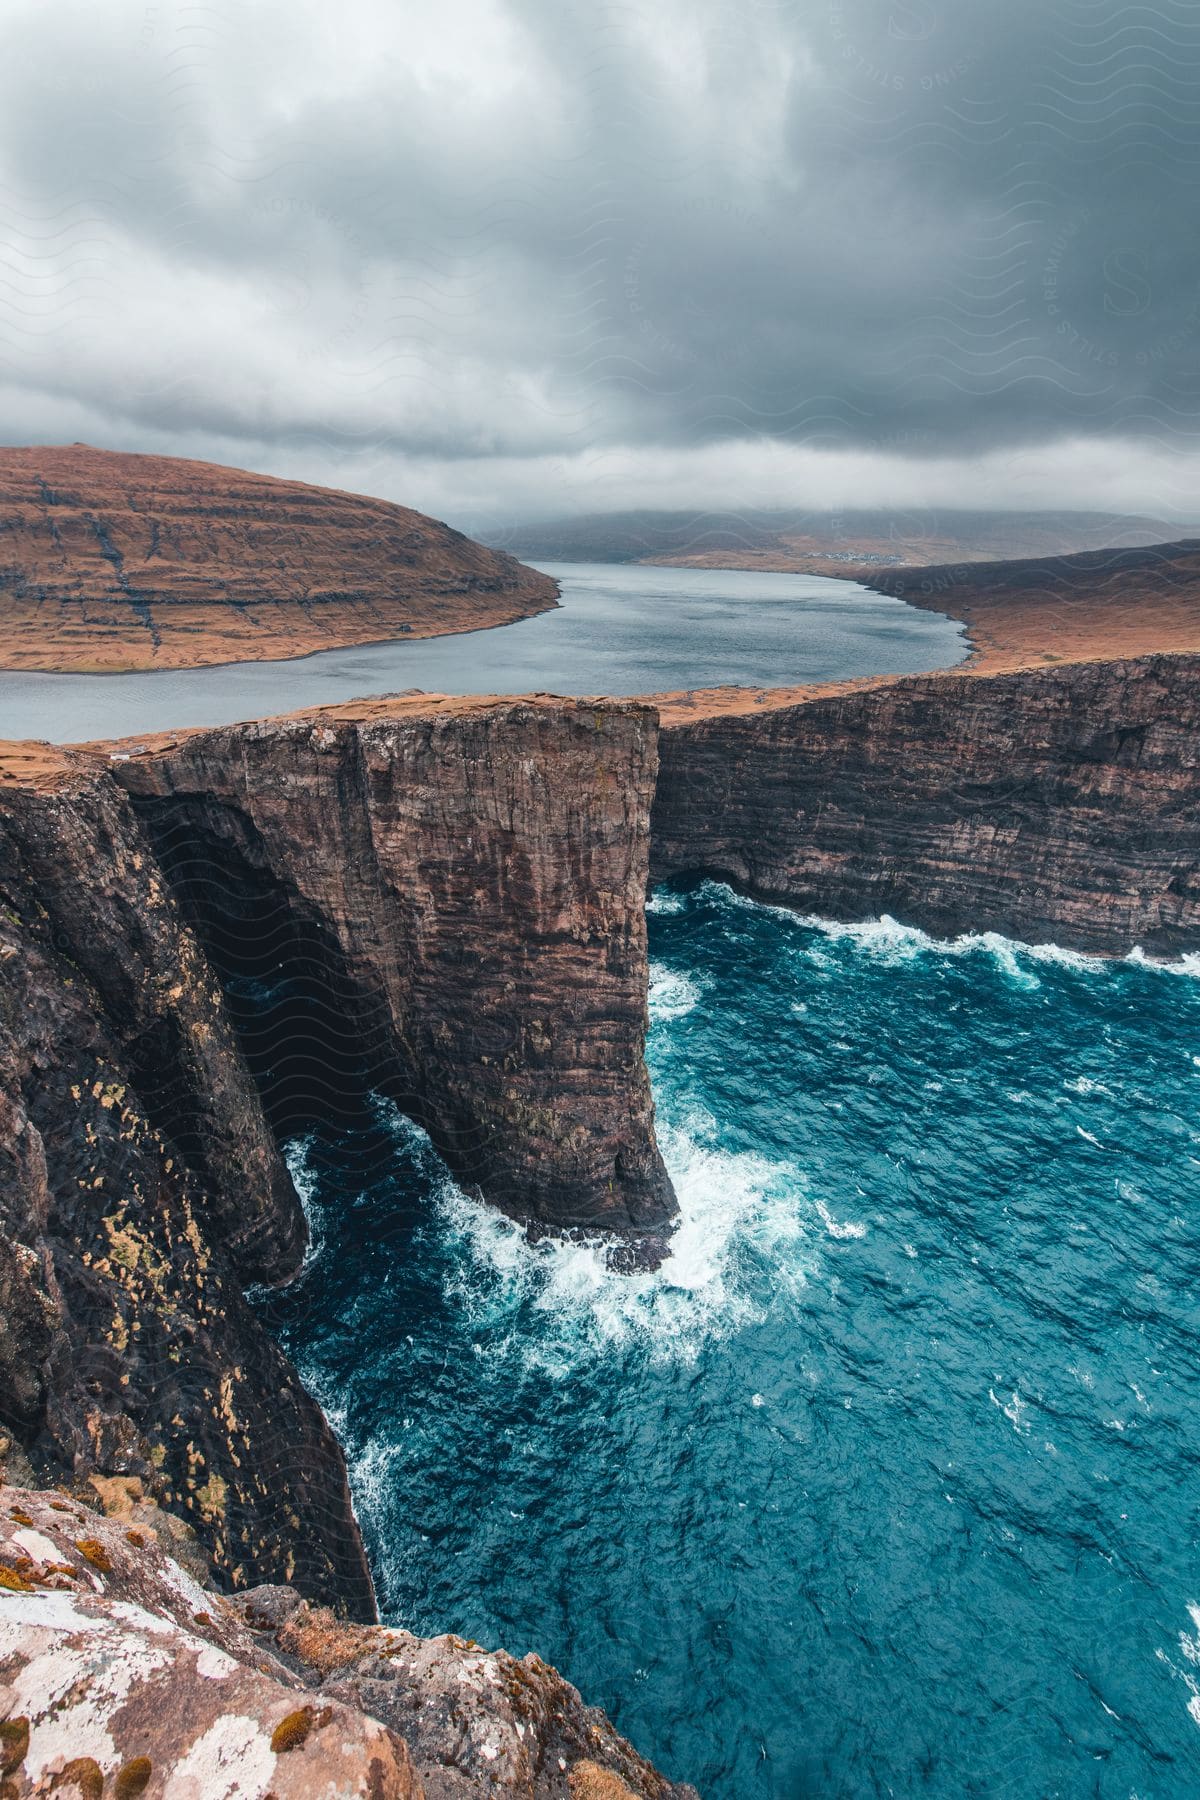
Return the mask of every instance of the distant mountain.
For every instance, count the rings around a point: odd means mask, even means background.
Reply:
[[[498,625],[556,605],[554,581],[430,518],[390,502],[195,461],[106,451],[80,445],[0,449],[0,667],[36,670],[93,670],[184,667],[238,660],[276,659],[407,635],[417,637]]]
[[[505,535],[490,533],[488,541],[517,555],[543,561],[644,561],[698,566],[844,572],[851,567],[914,567],[958,561],[983,561],[1155,544],[1179,536],[1179,526],[1151,518],[1110,513],[876,509],[847,511],[677,512],[639,511],[598,514],[515,526]]]

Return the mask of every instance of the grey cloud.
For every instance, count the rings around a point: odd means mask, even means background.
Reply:
[[[923,461],[1015,454],[1081,438],[1190,468],[1200,410],[1200,266],[1195,184],[1200,173],[1200,14],[1190,0],[1135,6],[1039,0],[805,0],[805,4],[663,0],[647,11],[560,0],[353,0],[345,6],[114,0],[104,7],[27,7],[10,28],[13,52],[0,76],[0,372],[11,417],[48,438],[72,415],[97,440],[188,451],[228,444],[237,460],[330,473],[348,460],[409,471],[494,463],[497,492],[520,493],[522,466],[539,469],[530,504],[553,508],[547,469],[636,462],[683,468],[723,445]]]

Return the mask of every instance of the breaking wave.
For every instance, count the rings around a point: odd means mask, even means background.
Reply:
[[[667,890],[655,894],[647,908],[660,916],[686,913],[689,907],[747,909],[785,919],[794,927],[819,933],[832,942],[846,942],[877,961],[899,966],[925,956],[955,956],[986,955],[1022,986],[1036,986],[1036,972],[1025,967],[1027,962],[1098,974],[1127,964],[1167,974],[1200,978],[1200,952],[1188,952],[1174,958],[1156,957],[1136,946],[1123,958],[1113,958],[1048,944],[1028,943],[993,931],[964,933],[952,938],[941,938],[885,914],[868,921],[844,922],[745,897],[725,883],[710,878],[685,891]]]
[[[714,1140],[713,1122],[698,1112],[678,1126],[665,1125],[659,1143],[679,1201],[679,1220],[661,1266],[625,1275],[610,1268],[610,1239],[544,1238],[531,1245],[522,1229],[491,1207],[465,1194],[448,1178],[438,1185],[432,1203],[451,1253],[444,1276],[446,1293],[475,1328],[502,1335],[506,1350],[561,1378],[571,1372],[580,1356],[592,1358],[614,1346],[635,1347],[654,1359],[694,1361],[704,1345],[766,1315],[757,1270],[764,1260],[785,1259],[788,1287],[796,1291],[806,1280],[806,1182],[792,1164],[752,1153],[724,1151]]]

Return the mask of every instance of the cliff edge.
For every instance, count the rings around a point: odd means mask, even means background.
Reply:
[[[0,1781],[9,1800],[55,1793],[63,1800],[300,1800],[473,1800],[697,1800],[694,1789],[663,1778],[555,1671],[532,1654],[520,1660],[449,1635],[423,1640],[403,1631],[348,1625],[286,1586],[268,1586],[231,1600],[202,1585],[163,1550],[152,1523],[123,1514],[103,1519],[75,1498],[0,1486]]]
[[[1081,663],[999,674],[966,671],[812,690],[806,699],[691,715],[677,703],[664,718],[652,826],[652,878],[715,875],[760,898],[836,919],[863,920],[888,914],[938,935],[985,931],[1107,955],[1134,949],[1170,956],[1194,949],[1200,929],[1200,657],[1179,654]]]
[[[648,823],[657,765],[655,715],[641,705],[535,701],[429,708],[410,703],[196,734],[151,752],[12,754],[0,790],[0,1414],[41,1469],[78,1479],[132,1477],[192,1527],[227,1587],[284,1581],[366,1619],[374,1603],[338,1449],[324,1419],[242,1298],[247,1285],[285,1281],[299,1267],[305,1223],[275,1142],[319,1116],[380,1090],[424,1126],[462,1184],[537,1230],[607,1231],[630,1259],[657,1257],[676,1204],[655,1140],[645,1046]]]
[[[459,1181],[524,1224],[547,1230],[608,1230],[654,1253],[676,1205],[653,1135],[653,1102],[643,1056],[646,1021],[646,894],[650,809],[657,772],[656,714],[638,702],[530,700],[430,706],[426,702],[352,705],[181,737],[174,743],[110,764],[151,838],[167,883],[225,981],[255,982],[269,999],[275,1043],[286,1031],[291,1075],[269,1051],[261,1060],[260,1091],[276,1116],[378,1090],[423,1126]],[[304,1042],[318,1053],[306,1072]]]

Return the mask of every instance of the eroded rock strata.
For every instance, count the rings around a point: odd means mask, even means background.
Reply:
[[[655,1140],[645,1061],[645,891],[656,744],[654,713],[642,706],[527,702],[295,719],[194,736],[141,758],[66,753],[0,792],[0,1415],[42,1465],[76,1477],[134,1475],[193,1526],[227,1585],[294,1579],[304,1592],[370,1618],[371,1590],[337,1448],[320,1413],[241,1298],[248,1284],[286,1280],[303,1255],[304,1221],[267,1117],[279,1132],[377,1087],[424,1124],[461,1179],[515,1216],[543,1228],[604,1227],[653,1255],[675,1206]],[[277,1037],[249,1068],[217,972],[234,1001],[248,986],[265,995]]]
[[[287,1361],[260,1329],[241,1293],[250,1282],[283,1280],[297,1268],[306,1236],[299,1204],[275,1149],[211,970],[171,897],[129,801],[108,775],[82,767],[53,792],[11,786],[0,792],[0,1416],[47,1470],[80,1481],[94,1474],[138,1476],[197,1530],[228,1583],[289,1579],[361,1617],[373,1617],[372,1591],[336,1441]]]
[[[113,765],[153,839],[170,888],[224,970],[290,992],[284,1038],[263,1079],[268,1103],[287,1107],[288,1060],[306,1034],[319,1037],[318,1094],[329,1102],[344,1071],[352,1092],[375,1087],[423,1125],[459,1180],[520,1221],[550,1228],[603,1228],[650,1240],[674,1217],[674,1197],[654,1140],[652,1099],[643,1057],[646,1010],[645,886],[658,743],[654,711],[637,703],[521,702],[447,708],[343,709],[183,737],[176,746]]]
[[[661,732],[659,777],[652,822],[652,877],[714,874],[757,896],[842,920],[890,915],[939,935],[989,930],[1106,955],[1138,947],[1166,955],[1195,947],[1200,918],[1200,657],[1181,655],[1076,665],[1000,676],[960,674],[906,678],[786,706],[674,724]]]

